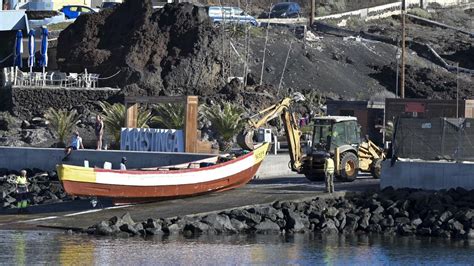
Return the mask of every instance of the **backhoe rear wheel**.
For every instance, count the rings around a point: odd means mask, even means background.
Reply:
[[[382,176],[381,175],[382,159],[375,159],[377,160],[373,161],[370,167],[371,168],[370,170],[372,175],[374,179],[378,179]]]
[[[358,160],[357,156],[353,153],[349,152],[346,152],[341,155],[340,168],[341,166],[340,176],[338,176],[339,179],[344,182],[351,182],[355,180],[358,174],[359,168]]]

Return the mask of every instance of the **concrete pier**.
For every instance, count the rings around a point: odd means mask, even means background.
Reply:
[[[0,229],[38,229],[42,227],[47,227],[61,229],[84,229],[100,221],[129,212],[134,220],[138,221],[150,218],[166,218],[226,210],[227,209],[271,203],[275,201],[296,200],[304,200],[319,197],[339,197],[360,191],[378,190],[379,181],[367,176],[350,183],[342,183],[338,182],[334,185],[337,192],[331,195],[324,192],[324,182],[311,182],[300,175],[289,175],[285,176],[261,178],[253,180],[248,184],[241,188],[219,193],[215,193],[194,197],[184,198],[137,205],[113,206],[104,199],[96,208],[92,208],[88,200],[78,200],[54,204],[33,206],[29,207],[29,214],[17,215],[15,209],[0,209]]]

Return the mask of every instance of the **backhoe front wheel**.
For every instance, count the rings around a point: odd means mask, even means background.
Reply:
[[[355,180],[358,174],[359,168],[358,159],[356,155],[350,152],[346,152],[341,155],[340,166],[340,174],[339,179],[344,182],[351,182]]]

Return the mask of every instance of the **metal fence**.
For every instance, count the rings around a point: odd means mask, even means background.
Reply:
[[[396,123],[396,127],[394,135],[393,154],[399,158],[405,158],[429,160],[453,160],[474,161],[474,119],[466,118],[399,118]]]

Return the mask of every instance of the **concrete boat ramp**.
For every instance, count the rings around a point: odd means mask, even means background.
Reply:
[[[351,192],[374,190],[379,190],[379,181],[367,176],[361,178],[351,183],[335,183],[336,193],[332,195],[324,193],[324,182],[310,182],[300,175],[287,175],[278,177],[269,177],[253,180],[244,187],[229,191],[187,198],[167,200],[151,203],[135,205],[114,206],[106,200],[102,200],[94,209],[88,200],[79,200],[47,205],[30,206],[28,214],[17,214],[15,209],[0,210],[0,230],[11,229],[39,229],[43,228],[70,229],[84,229],[100,221],[129,212],[134,220],[141,221],[150,218],[165,218],[211,212],[240,207],[269,203],[279,200],[302,200],[317,197],[339,197]]]

